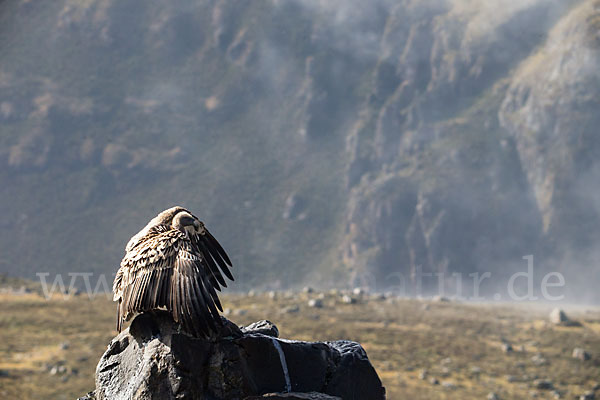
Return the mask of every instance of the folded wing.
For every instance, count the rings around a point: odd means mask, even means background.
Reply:
[[[227,287],[224,276],[232,280],[231,263],[224,250],[212,235],[205,229],[205,234],[189,235],[175,229],[158,228],[151,231],[126,253],[114,283],[115,300],[119,301],[117,320],[117,331],[121,330],[123,322],[129,319],[136,313],[158,309],[165,309],[170,311],[175,321],[180,323],[187,331],[197,336],[206,336],[217,329],[222,323],[219,313],[223,309],[216,293],[223,287]]]

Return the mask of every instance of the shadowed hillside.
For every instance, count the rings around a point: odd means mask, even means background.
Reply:
[[[598,298],[579,284],[599,283],[581,272],[598,271],[595,245],[600,237],[598,139],[600,3],[596,0],[499,0],[480,2],[467,0],[339,1],[185,1],[174,3],[105,0],[36,2],[7,0],[0,3],[0,208],[0,271],[34,278],[36,272],[74,272],[115,273],[125,242],[156,213],[174,204],[183,204],[204,220],[232,256],[240,287],[277,288],[309,282],[386,288],[398,272],[410,282],[418,268],[435,273],[495,271],[502,277],[524,268],[523,255],[535,254],[537,268],[564,272],[568,289],[589,301]]]

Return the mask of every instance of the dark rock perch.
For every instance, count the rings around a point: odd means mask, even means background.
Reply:
[[[267,321],[261,321],[241,329],[226,319],[223,330],[211,340],[196,339],[178,331],[169,314],[160,312],[153,314],[143,314],[135,318],[130,327],[114,338],[98,364],[96,372],[96,390],[81,399],[96,400],[133,399],[137,400],[194,399],[213,400],[254,399],[319,400],[372,400],[385,399],[385,390],[365,351],[358,343],[347,341],[323,342],[304,342],[279,339],[277,327]]]

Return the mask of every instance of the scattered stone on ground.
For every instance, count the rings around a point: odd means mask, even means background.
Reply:
[[[563,310],[558,308],[554,308],[551,312],[549,317],[551,323],[555,325],[566,326],[582,326],[578,321],[571,320]]]
[[[592,391],[587,391],[579,397],[579,400],[594,400],[595,398],[595,393]]]
[[[538,353],[531,357],[531,361],[537,366],[545,365],[547,362],[547,360],[545,359],[541,353]]]
[[[591,357],[591,355],[582,348],[574,348],[572,353],[572,357],[575,358],[576,358],[582,361],[586,361],[590,359]]]
[[[552,390],[554,387],[552,381],[545,379],[536,379],[533,384],[536,389],[543,390]]]
[[[487,400],[499,400],[499,398],[497,394],[493,392],[489,392],[487,396]]]
[[[296,313],[300,311],[300,307],[298,305],[294,304],[287,307],[284,307],[281,311],[284,313]]]
[[[455,389],[456,387],[456,386],[453,382],[445,381],[441,383],[441,386],[447,389]]]
[[[67,372],[67,368],[63,365],[54,365],[50,370],[50,375],[61,375],[66,373]]]
[[[513,348],[511,344],[506,342],[505,342],[501,344],[501,348],[503,352],[508,353],[513,351]]]
[[[355,298],[348,295],[344,295],[342,298],[342,302],[348,304],[355,304],[357,302]]]
[[[563,310],[558,308],[555,308],[551,311],[550,316],[550,322],[557,325],[562,324],[563,324],[569,321],[569,319],[566,314]]]
[[[15,288],[11,286],[7,286],[9,287],[1,287],[0,290],[0,294],[19,295],[23,295],[31,293],[32,291],[28,288],[24,286],[20,286],[19,288]]]
[[[321,299],[310,299],[308,302],[308,306],[310,307],[317,308],[321,308],[323,307],[323,303]]]

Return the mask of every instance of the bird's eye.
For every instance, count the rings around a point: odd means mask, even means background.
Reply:
[[[183,216],[180,220],[181,225],[184,226],[189,226],[194,225],[194,218],[192,217],[187,216]]]

